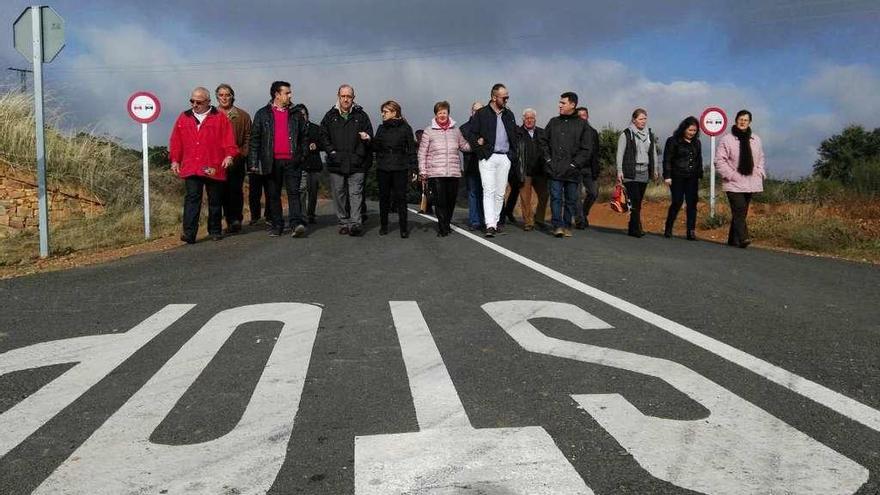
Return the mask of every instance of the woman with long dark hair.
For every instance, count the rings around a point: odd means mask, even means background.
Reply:
[[[458,182],[461,175],[461,160],[459,151],[470,152],[471,148],[449,115],[450,105],[445,100],[434,104],[434,118],[429,127],[425,129],[419,146],[418,155],[419,173],[421,178],[426,179],[433,199],[435,212],[438,222],[438,237],[446,237],[451,231],[450,223],[458,192]]]
[[[398,216],[400,234],[401,238],[408,238],[407,211],[406,199],[410,171],[417,167],[416,146],[412,128],[402,116],[401,107],[397,102],[390,100],[383,103],[380,108],[383,122],[379,126],[373,139],[372,148],[376,155],[380,206],[380,235],[386,235],[388,231],[389,215],[392,205]]]
[[[728,245],[746,248],[751,242],[746,221],[749,207],[753,194],[763,192],[763,181],[766,177],[764,154],[761,139],[751,130],[752,114],[747,110],[740,110],[737,114],[730,133],[726,134],[721,138],[714,158],[716,170],[722,179],[722,189],[726,192],[730,206],[732,219],[729,232]]]
[[[663,175],[665,183],[670,187],[671,195],[671,203],[669,208],[665,225],[664,236],[668,238],[672,237],[673,228],[678,212],[686,199],[686,236],[688,240],[696,240],[695,230],[696,224],[699,182],[703,175],[699,122],[695,117],[689,116],[682,121],[672,136],[667,139],[664,149],[663,168]]]
[[[630,126],[621,133],[618,141],[616,157],[618,181],[624,185],[631,201],[630,217],[628,227],[628,235],[635,237],[643,237],[644,233],[640,218],[641,207],[648,182],[656,177],[657,173],[656,169],[659,164],[655,142],[655,137],[651,129],[647,127],[647,111],[641,108],[636,108],[632,113]]]

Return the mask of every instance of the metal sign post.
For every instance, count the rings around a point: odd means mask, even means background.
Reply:
[[[44,115],[42,69],[42,9],[38,6],[31,7],[32,15],[33,49],[32,53],[34,81],[35,120],[36,140],[36,154],[38,187],[39,243],[40,256],[44,258],[49,256],[48,237],[48,214],[44,130]]]
[[[150,93],[142,91],[138,91],[131,95],[128,100],[127,109],[130,117],[137,122],[141,123],[143,170],[143,194],[144,216],[144,230],[146,239],[151,238],[150,223],[149,173],[148,124],[156,120],[159,116],[161,110],[161,106],[157,97]]]
[[[715,167],[714,162],[716,141],[715,140],[717,136],[723,133],[727,126],[727,118],[726,114],[721,108],[715,107],[710,107],[705,109],[700,118],[700,124],[702,132],[710,137],[710,217],[714,218],[716,198],[715,191]]]
[[[34,92],[38,197],[39,241],[40,256],[44,258],[49,256],[48,235],[48,207],[46,177],[46,159],[44,133],[44,118],[42,64],[51,62],[64,46],[64,20],[50,7],[37,5],[26,8],[13,24],[14,46],[25,58],[32,61],[34,78]]]

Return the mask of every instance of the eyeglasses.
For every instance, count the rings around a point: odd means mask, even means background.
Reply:
[[[504,96],[499,98],[501,99],[501,100],[506,102],[507,101],[509,100],[510,96]]]
[[[192,104],[190,105],[199,105],[204,104],[209,102],[209,100],[199,100],[191,99],[188,101]]]

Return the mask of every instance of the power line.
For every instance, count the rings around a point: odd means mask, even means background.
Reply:
[[[7,70],[14,71],[18,72],[20,76],[20,90],[23,94],[27,92],[27,73],[31,73],[34,72],[30,69],[27,69],[8,67]]]
[[[269,59],[245,59],[204,62],[187,62],[166,64],[134,65],[99,65],[77,68],[60,68],[53,70],[53,73],[106,73],[125,72],[152,73],[197,71],[212,68],[222,67],[224,71],[250,70],[260,68],[287,67],[301,67],[322,65],[335,66],[369,62],[407,60],[459,54],[472,52],[473,41],[428,45],[416,47],[399,47],[362,51],[344,51],[327,54],[321,54],[293,57],[281,60],[277,58]],[[507,39],[508,42],[531,40],[546,37],[547,35],[532,34],[512,37]],[[421,54],[418,52],[434,52],[451,48],[461,48],[468,47],[466,52],[459,51]]]

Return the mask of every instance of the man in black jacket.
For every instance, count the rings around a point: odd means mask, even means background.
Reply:
[[[511,165],[516,163],[516,151],[517,135],[515,117],[507,107],[509,92],[503,84],[498,83],[493,86],[490,95],[490,104],[474,112],[465,135],[479,161],[479,167],[483,189],[483,203],[487,237],[494,237],[497,230]]]
[[[575,216],[578,200],[578,188],[581,181],[581,173],[588,165],[591,149],[591,138],[587,123],[579,118],[575,110],[578,98],[574,92],[565,92],[560,96],[559,107],[559,116],[553,118],[548,122],[541,144],[545,170],[550,178],[550,187],[552,220],[555,237],[571,237],[570,225]]]
[[[528,108],[523,111],[523,124],[518,129],[519,137],[517,147],[518,161],[524,177],[519,196],[525,231],[532,231],[536,222],[543,224],[545,218],[549,192],[540,142],[544,135],[544,130],[536,125],[537,115],[534,109]],[[532,202],[533,194],[537,195],[537,206],[535,210],[532,209]]]
[[[599,146],[599,135],[595,128],[589,125],[589,110],[585,107],[577,107],[577,111],[579,118],[587,122],[588,127],[591,138],[591,151],[589,161],[589,166],[583,173],[583,182],[585,191],[585,195],[583,205],[583,209],[578,211],[577,218],[575,224],[577,229],[584,229],[589,226],[589,221],[588,216],[590,211],[598,196],[598,181],[600,173],[600,166],[599,159],[600,155]]]
[[[482,230],[485,226],[483,207],[483,191],[479,168],[479,158],[472,152],[463,153],[464,162],[463,173],[466,181],[466,185],[468,204],[468,217],[469,231]],[[463,136],[467,136],[470,132],[471,121],[470,120],[459,127]],[[472,103],[470,115],[473,116],[475,112],[485,106],[479,101]]]
[[[316,207],[320,176],[323,168],[323,163],[321,159],[319,148],[320,144],[320,127],[309,120],[309,115],[307,107],[303,104],[298,104],[294,108],[302,113],[304,121],[306,122],[308,127],[307,136],[307,144],[309,151],[308,155],[303,166],[300,194],[302,205],[302,210],[306,213],[308,224],[316,224]]]
[[[371,156],[369,146],[373,131],[369,117],[360,106],[354,103],[355,94],[352,86],[344,84],[339,87],[337,104],[327,112],[321,123],[321,147],[326,153],[327,169],[330,174],[331,188],[339,226],[339,234],[357,236],[362,234],[362,224],[365,175],[369,167]]]
[[[287,190],[288,199],[289,221],[293,237],[304,237],[306,232],[305,222],[301,214],[299,195],[302,167],[308,153],[307,144],[307,127],[301,113],[290,108],[292,94],[290,83],[283,81],[274,81],[270,88],[271,101],[256,112],[251,131],[248,163],[249,173],[263,175],[269,198],[267,206],[269,221],[271,227],[270,236],[275,237],[280,236],[284,229],[284,224],[281,201],[282,183]],[[285,136],[284,141],[276,140],[276,136]],[[286,127],[286,132],[282,130],[278,126]]]

